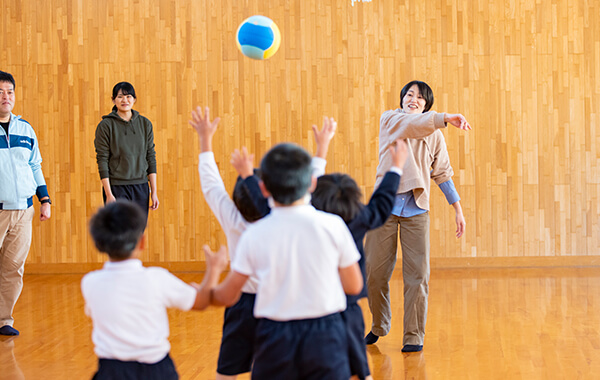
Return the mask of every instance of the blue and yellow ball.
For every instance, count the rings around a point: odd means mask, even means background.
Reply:
[[[281,42],[281,35],[277,26],[272,20],[264,16],[256,15],[248,18],[241,23],[236,34],[236,40],[239,50],[247,57],[258,60],[263,60],[269,58],[275,54],[279,47]]]

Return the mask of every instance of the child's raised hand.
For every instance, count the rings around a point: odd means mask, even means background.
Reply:
[[[205,254],[207,269],[207,271],[211,270],[219,273],[223,272],[226,268],[228,264],[228,260],[227,247],[222,245],[217,252],[213,252],[208,245],[204,245],[203,250]]]
[[[195,110],[192,111],[192,120],[189,120],[189,124],[195,129],[199,137],[202,152],[211,151],[212,149],[212,138],[217,128],[220,118],[218,117],[211,121],[210,118],[210,111],[209,107],[205,107],[205,111],[203,114],[201,107],[197,106]]]
[[[312,125],[312,128],[317,148],[315,156],[325,159],[326,158],[329,145],[335,134],[337,127],[337,122],[332,118],[324,117],[323,127],[320,131],[316,125]]]
[[[389,146],[388,149],[392,157],[393,166],[395,166],[402,169],[406,161],[408,154],[407,142],[403,139],[397,139],[394,143]]]
[[[249,154],[246,147],[242,147],[241,151],[237,149],[232,153],[231,163],[240,176],[244,179],[254,174],[254,168],[253,164],[254,158],[254,154]]]

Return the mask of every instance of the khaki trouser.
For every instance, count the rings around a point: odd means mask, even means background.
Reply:
[[[428,285],[430,273],[429,214],[425,213],[413,217],[405,218],[391,215],[383,226],[368,233],[366,237],[365,248],[368,295],[368,299],[373,319],[371,331],[378,336],[387,335],[390,331],[392,314],[391,310],[389,282],[393,272],[396,261],[397,244],[399,235],[402,251],[402,264],[404,288],[404,332],[403,345],[423,345],[427,312]]]
[[[12,313],[17,300],[21,293],[23,286],[23,279],[24,265],[30,248],[32,233],[32,223],[34,212],[34,207],[30,207],[26,210],[0,210],[0,327],[6,325],[12,326],[14,321]]]

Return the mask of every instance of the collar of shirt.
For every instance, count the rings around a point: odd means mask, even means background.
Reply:
[[[143,267],[141,260],[137,259],[129,259],[121,261],[108,261],[104,263],[104,269],[111,270],[132,270],[144,268]]]

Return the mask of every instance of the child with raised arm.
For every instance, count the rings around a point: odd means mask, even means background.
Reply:
[[[322,176],[318,178],[316,188],[311,197],[311,203],[316,209],[339,215],[347,225],[353,237],[361,257],[359,263],[364,280],[366,275],[363,240],[367,232],[382,225],[388,218],[393,208],[395,194],[399,184],[403,166],[407,157],[407,146],[405,141],[397,140],[395,144],[388,148],[392,158],[393,166],[385,175],[380,185],[373,194],[369,202],[366,206],[362,204],[360,188],[352,178],[345,174],[336,173]],[[362,311],[357,301],[367,296],[367,289],[365,285],[359,295],[347,295],[347,307],[342,316],[345,322],[348,335],[350,368],[353,378],[364,379],[371,379],[366,352],[366,348],[363,336],[365,328]]]
[[[85,302],[86,314],[92,318],[93,324],[92,338],[99,361],[98,369],[93,379],[170,380],[179,378],[170,354],[169,331],[167,308],[177,308],[181,310],[201,310],[207,307],[210,289],[218,283],[219,275],[227,265],[227,253],[223,246],[215,256],[205,245],[207,271],[201,285],[188,285],[162,268],[144,267],[139,257],[146,244],[144,233],[146,222],[146,214],[137,204],[126,200],[118,200],[100,209],[90,220],[90,232],[98,251],[108,254],[109,259],[101,270],[90,272],[82,280],[81,287]]]
[[[210,111],[207,106],[203,111],[199,106],[193,113],[190,122],[198,134],[200,150],[199,159],[199,173],[203,193],[209,206],[217,218],[224,231],[233,260],[240,236],[250,224],[268,214],[270,210],[266,200],[261,194],[252,164],[253,155],[249,155],[245,147],[241,152],[236,150],[232,157],[232,164],[241,175],[236,182],[233,194],[233,202],[226,191],[225,186],[220,176],[212,148],[212,140],[220,119],[210,120]],[[254,351],[254,338],[257,321],[253,314],[258,280],[251,276],[243,287],[239,301],[225,310],[222,338],[217,367],[217,380],[236,378],[238,374],[249,372],[252,366]],[[328,146],[335,132],[335,122],[331,119],[327,119],[321,132],[313,126],[317,147],[317,156],[312,161],[313,171],[324,172]]]
[[[335,379],[346,380],[350,377],[345,326],[340,314],[346,307],[345,294],[360,294],[363,282],[358,263],[360,255],[345,224],[338,216],[318,211],[308,204],[309,194],[317,182],[312,175],[310,154],[294,144],[278,144],[267,153],[261,163],[261,189],[265,197],[272,197],[274,207],[269,215],[249,226],[239,242],[229,275],[212,293],[211,304],[231,305],[236,302],[247,279],[255,276],[258,284],[254,315],[258,320],[256,334],[256,347],[252,375],[252,379]]]

